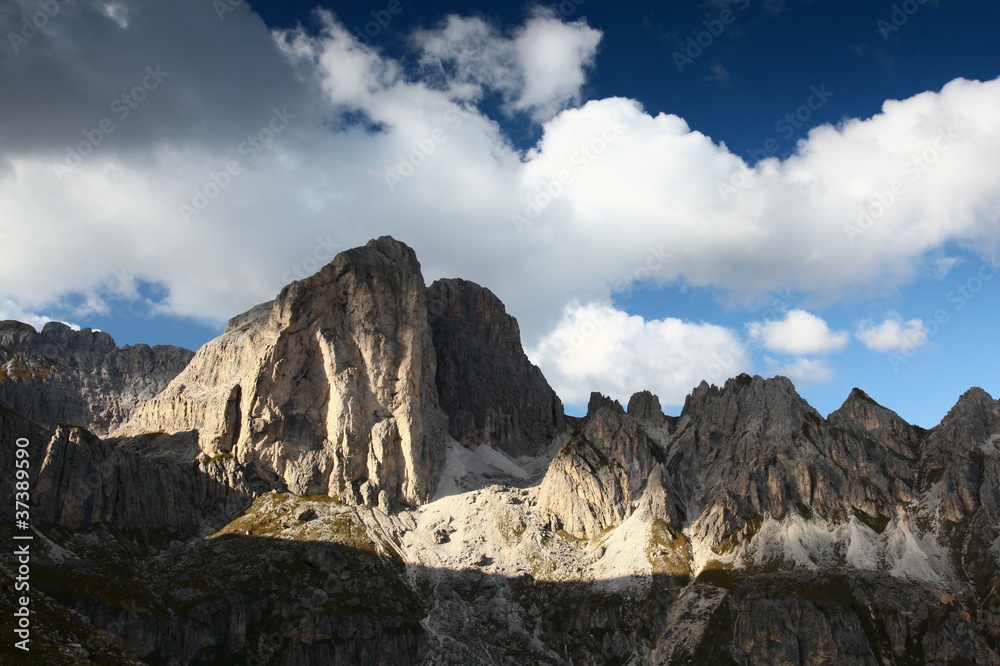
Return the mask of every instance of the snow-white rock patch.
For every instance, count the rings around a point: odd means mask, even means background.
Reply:
[[[901,509],[899,514],[889,521],[881,534],[853,516],[845,522],[833,522],[808,518],[793,513],[778,519],[766,515],[757,531],[725,552],[717,553],[703,540],[698,540],[693,529],[685,532],[691,541],[694,573],[701,573],[710,562],[729,568],[742,568],[768,565],[775,562],[811,570],[821,568],[844,567],[872,571],[884,571],[893,576],[943,584],[954,580],[946,549],[940,545],[936,534],[918,532]]]

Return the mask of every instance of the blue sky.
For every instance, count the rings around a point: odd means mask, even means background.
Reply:
[[[995,175],[1000,157],[1000,5],[966,2],[709,1],[698,3],[461,3],[390,0],[375,3],[79,0],[75,3],[16,0],[0,10],[0,316],[40,324],[52,318],[108,331],[120,343],[166,343],[195,348],[219,333],[226,319],[275,294],[289,280],[305,277],[340,251],[388,233],[416,248],[427,278],[465,276],[493,289],[522,324],[525,347],[575,414],[593,389],[621,399],[648,387],[676,414],[689,388],[704,378],[716,384],[739,371],[790,375],[802,394],[824,414],[836,408],[856,385],[918,426],[934,426],[962,392],[974,384],[1000,396],[994,337],[1000,288],[996,267],[1000,194]]]

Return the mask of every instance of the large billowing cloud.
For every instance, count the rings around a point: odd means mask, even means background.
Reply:
[[[204,0],[113,2],[82,0],[60,6],[39,33],[0,48],[0,297],[9,311],[39,312],[76,292],[100,309],[100,298],[135,293],[139,281],[163,285],[163,312],[220,320],[271,296],[290,278],[304,276],[336,252],[387,232],[415,247],[428,277],[463,276],[493,288],[520,320],[527,341],[548,374],[577,372],[579,353],[551,347],[581,308],[602,307],[611,291],[639,280],[713,287],[746,304],[779,287],[825,299],[891,292],[956,244],[995,253],[1000,237],[1000,191],[994,181],[1000,154],[1000,81],[955,80],[939,91],[885,104],[880,115],[813,129],[787,160],[768,159],[752,166],[675,115],[649,113],[632,99],[581,100],[586,71],[596,65],[600,32],[582,21],[566,22],[540,11],[509,32],[475,19],[454,17],[411,37],[412,57],[397,61],[360,42],[331,15],[321,15],[316,28],[272,34],[245,3],[221,17]],[[606,328],[624,337],[607,343],[622,367],[633,368],[643,349],[627,340],[687,340],[703,323],[633,321],[627,318]],[[541,123],[542,139],[526,153],[514,148],[496,121],[510,117]],[[30,0],[0,6],[0,34],[18,33],[39,6]],[[628,384],[614,374],[586,377],[586,391]],[[499,95],[502,118],[490,118],[479,103]],[[698,374],[700,351],[686,372]]]
[[[648,321],[601,303],[567,305],[558,326],[542,340],[533,354],[533,360],[546,370],[547,379],[563,400],[573,404],[586,403],[591,391],[599,391],[625,404],[632,393],[645,389],[655,392],[664,404],[680,405],[691,388],[706,379],[721,384],[726,378],[752,369],[744,346],[736,332],[712,324],[687,322],[673,318]]]

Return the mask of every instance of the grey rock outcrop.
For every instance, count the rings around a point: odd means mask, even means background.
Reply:
[[[607,408],[619,413],[624,413],[624,410],[619,402],[614,399],[597,392],[592,392],[588,402],[587,415],[588,419],[602,409]]]
[[[437,384],[442,408],[448,416],[450,435],[472,450],[484,443],[515,457],[541,455],[553,437],[564,429],[563,405],[537,367],[529,361],[522,348],[517,321],[507,313],[503,303],[489,290],[469,281],[458,279],[436,280],[428,289],[428,308],[437,359]]]
[[[201,463],[195,460],[196,440],[190,432],[173,435],[148,435],[137,440],[103,441],[82,428],[59,425],[41,452],[39,470],[34,489],[36,508],[33,518],[39,522],[77,529],[103,523],[124,530],[164,530],[189,534],[197,531],[203,521],[223,520],[235,514],[264,488],[259,481],[254,488],[246,475],[230,458]]]
[[[751,520],[766,514],[779,519],[791,512],[808,511],[828,519],[843,520],[855,513],[884,517],[894,515],[897,502],[914,500],[912,488],[887,473],[889,452],[848,431],[835,429],[798,395],[789,379],[780,376],[769,380],[741,375],[719,388],[702,384],[688,397],[680,419],[685,422],[670,445],[669,462],[679,494],[687,499],[687,517],[696,523],[695,529],[716,547]]]
[[[558,526],[574,536],[592,538],[607,528],[620,524],[630,515],[648,487],[659,490],[662,497],[653,511],[657,516],[673,524],[680,523],[674,504],[668,506],[660,466],[666,459],[665,451],[641,427],[639,421],[622,411],[616,404],[601,407],[589,417],[585,429],[565,444],[550,465],[539,490],[539,506]]]
[[[915,460],[919,455],[919,444],[926,431],[909,424],[894,412],[878,404],[862,390],[855,388],[840,408],[829,415],[828,420],[833,425],[865,433],[874,439],[878,445],[909,461]]]
[[[13,472],[18,466],[28,473],[31,524],[75,530],[103,524],[119,530],[164,531],[186,535],[194,534],[205,525],[227,521],[245,507],[248,501],[269,486],[241,468],[230,458],[196,461],[196,439],[192,433],[150,434],[134,439],[100,439],[82,427],[61,425],[50,431],[32,422],[8,407],[0,405],[0,465]],[[14,498],[14,473],[0,480],[0,494]],[[14,501],[5,507],[4,513],[13,519]],[[17,451],[25,444],[26,455]]]
[[[435,355],[427,317],[426,290],[416,257],[410,248],[386,236],[340,254],[313,277],[288,285],[272,303],[264,304],[232,320],[222,336],[202,347],[186,369],[159,396],[144,405],[116,434],[133,436],[158,430],[197,432],[199,449],[209,455],[232,454],[238,463],[271,476],[295,493],[342,495],[357,503],[414,504],[427,500],[433,492],[443,465],[445,419],[439,407],[435,376]]]
[[[997,475],[1000,458],[1000,403],[980,388],[973,388],[963,394],[939,425],[929,432],[923,446],[921,463],[922,480],[928,489],[936,486],[939,490],[935,507],[944,519],[952,523],[963,523],[983,510],[995,518],[1000,517],[1000,486]]]
[[[21,414],[47,428],[63,423],[85,427],[97,434],[104,435],[125,421],[139,405],[155,396],[184,368],[194,353],[178,347],[138,345],[119,348],[109,334],[89,329],[76,331],[61,323],[49,321],[39,333],[30,325],[12,321],[0,322],[0,398]]]
[[[635,418],[645,420],[658,425],[663,423],[666,418],[664,414],[658,397],[647,390],[635,393],[631,396],[626,410],[629,415]]]
[[[968,391],[937,427],[927,431],[912,426],[858,389],[826,420],[804,401],[786,378],[765,379],[743,375],[718,387],[702,384],[691,393],[678,420],[658,416],[650,395],[637,394],[624,415],[616,403],[594,393],[583,431],[564,446],[550,465],[539,491],[539,509],[576,539],[596,540],[633,522],[633,516],[662,521],[673,545],[660,540],[660,550],[691,561],[698,583],[666,606],[683,623],[700,614],[703,639],[668,628],[654,651],[656,663],[888,663],[921,657],[923,663],[1000,663],[997,567],[1000,530],[1000,403],[978,388]]]
[[[51,437],[51,433],[6,405],[0,402],[0,467],[10,472],[0,478],[0,496],[14,498],[18,455],[28,459],[27,468],[28,482],[31,488],[35,486],[39,465],[43,457],[44,448]],[[3,509],[4,517],[13,520],[14,503],[9,501]],[[18,448],[24,448],[27,453],[17,454]],[[26,446],[18,446],[19,441]]]
[[[952,663],[997,664],[997,654],[989,648],[966,619],[955,599],[942,589],[912,581],[871,574],[846,575],[797,571],[743,577],[726,595],[700,645],[690,653],[696,663],[799,664],[875,664],[898,663],[944,664]]]
[[[985,608],[991,609],[988,627],[994,639],[1000,641],[1000,588],[997,573],[1000,562],[1000,403],[980,388],[972,388],[963,395],[938,426],[930,430],[921,445],[920,488],[926,499],[922,506],[923,515],[939,524],[939,530],[951,555],[956,570],[964,573],[982,595]]]

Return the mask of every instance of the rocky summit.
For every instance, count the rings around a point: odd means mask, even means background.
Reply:
[[[194,353],[170,347],[118,347],[106,334],[49,323],[40,333],[20,322],[0,322],[0,450],[7,544],[15,534],[16,463],[27,455],[31,499],[30,652],[0,644],[0,664],[512,664],[1000,664],[1000,402],[976,387],[965,393],[937,427],[916,428],[857,388],[826,418],[799,396],[789,379],[740,375],[719,386],[695,386],[679,415],[664,415],[657,395],[641,390],[626,405],[595,393],[584,418],[566,417],[559,399],[523,351],[517,322],[489,289],[457,278],[426,285],[413,250],[385,236],[341,254],[312,277],[288,285],[274,299],[232,319],[223,334]],[[0,571],[5,632],[21,603],[17,559],[7,555]]]

